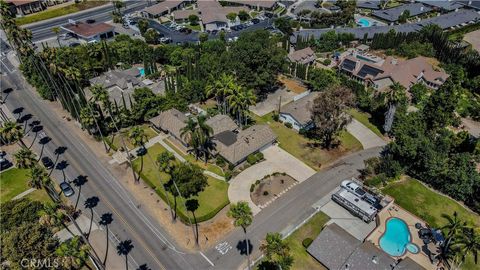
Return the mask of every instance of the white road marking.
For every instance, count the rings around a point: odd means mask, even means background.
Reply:
[[[220,254],[225,255],[231,248],[232,250],[232,246],[227,242],[224,242],[217,244],[215,247]]]
[[[202,257],[206,259],[204,260],[208,260],[207,261],[211,266],[215,266],[211,260],[205,255],[204,254],[203,252],[199,252]]]

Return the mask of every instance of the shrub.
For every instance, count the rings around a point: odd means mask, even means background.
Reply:
[[[324,65],[327,66],[331,64],[331,60],[329,59],[325,59],[323,62]]]
[[[255,164],[258,161],[256,156],[253,154],[251,154],[247,156],[247,162],[251,165]]]
[[[250,191],[251,192],[253,192],[255,187],[255,184],[251,184]]]
[[[232,176],[232,172],[230,171],[226,171],[225,174],[225,180],[227,181],[231,180]]]
[[[259,152],[256,154],[257,160],[258,161],[265,159],[264,158],[264,157],[263,153]]]
[[[285,176],[288,175],[284,172],[280,173],[283,175],[281,176]]]
[[[260,180],[256,180],[255,185],[259,185],[260,184]]]
[[[286,127],[291,129],[292,128],[292,124],[288,122],[286,122],[285,125]]]
[[[264,191],[263,194],[265,196],[266,196],[270,193],[268,191]]]
[[[226,162],[224,158],[220,156],[219,155],[216,159],[216,165],[220,167],[221,167],[225,166]]]
[[[279,120],[279,115],[276,113],[274,113],[272,117],[273,120],[278,122]]]
[[[236,168],[235,167],[233,164],[229,164],[228,169],[232,171]]]
[[[388,181],[388,178],[383,173],[378,175],[377,175],[366,180],[364,182],[365,185],[371,187],[379,187],[384,184]]]
[[[311,238],[306,238],[302,241],[302,245],[304,248],[308,248],[311,244],[313,241]]]

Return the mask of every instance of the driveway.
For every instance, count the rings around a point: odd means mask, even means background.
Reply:
[[[293,156],[276,145],[273,145],[262,151],[264,155],[265,160],[246,169],[230,181],[228,192],[230,202],[234,203],[240,201],[245,201],[249,203],[254,215],[260,212],[261,208],[254,204],[250,196],[250,187],[255,181],[261,179],[264,175],[269,175],[275,172],[285,172],[300,183],[316,173],[314,170]]]
[[[269,93],[264,101],[258,103],[254,106],[250,106],[250,110],[254,113],[259,116],[263,116],[275,110],[278,110],[278,104],[281,98],[282,106],[292,101],[297,94],[293,91],[289,91],[285,88],[281,88],[272,93]]]
[[[363,149],[367,149],[386,145],[386,142],[381,138],[375,134],[375,133],[355,119],[352,119],[352,122],[346,127],[347,131],[351,134],[358,140],[359,140],[363,147]]]

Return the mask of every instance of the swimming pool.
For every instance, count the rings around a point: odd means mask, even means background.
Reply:
[[[384,234],[380,237],[379,244],[382,250],[383,250],[390,255],[396,257],[404,255],[407,250],[412,253],[418,253],[419,249],[417,245],[411,243],[411,235],[407,224],[402,219],[393,217],[387,220]]]
[[[145,72],[144,68],[139,68],[140,75],[143,77],[145,76]]]
[[[365,18],[360,18],[357,22],[357,24],[361,27],[369,27],[371,26],[371,22]]]

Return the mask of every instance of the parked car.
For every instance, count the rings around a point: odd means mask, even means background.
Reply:
[[[13,165],[10,161],[6,159],[6,155],[5,151],[2,151],[0,158],[0,171],[2,171],[6,169],[11,167]]]
[[[59,184],[61,185],[60,186],[61,190],[66,197],[69,197],[73,195],[74,193],[74,191],[72,187],[67,182],[63,182]]]
[[[167,44],[172,42],[172,39],[168,37],[162,37],[158,40],[162,43],[163,43]]]
[[[253,18],[251,22],[254,24],[256,24],[260,23],[260,19],[256,18],[254,18],[254,20]]]
[[[214,35],[216,35],[218,32],[218,30],[212,30],[211,34]]]
[[[42,157],[41,161],[44,167],[50,170],[51,169],[54,167],[54,163],[51,158],[47,157],[49,156],[45,156],[43,157]]]
[[[342,180],[341,187],[342,187],[347,190],[359,197],[362,198],[363,198],[366,193],[358,184],[351,180],[344,180],[343,182]]]
[[[88,24],[92,24],[96,22],[96,20],[94,19],[87,19],[86,22]]]

